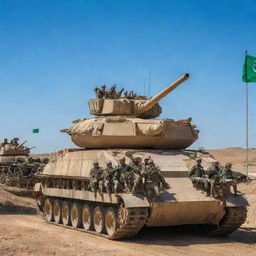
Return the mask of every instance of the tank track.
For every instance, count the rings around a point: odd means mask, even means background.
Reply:
[[[53,225],[64,227],[69,229],[87,233],[95,235],[106,238],[111,240],[115,240],[133,237],[134,236],[142,229],[146,222],[148,218],[148,209],[146,208],[142,208],[136,207],[138,208],[125,208],[126,213],[124,219],[120,221],[119,226],[116,230],[113,235],[109,236],[108,234],[103,233],[99,233],[95,231],[91,230],[87,230],[83,228],[76,228],[70,225],[67,226],[63,224],[56,223],[53,221],[47,221],[43,212],[40,212],[40,213],[46,222]]]
[[[220,222],[218,226],[214,226],[214,228],[210,228],[208,235],[213,236],[224,236],[229,234],[235,231],[240,228],[241,225],[245,222],[247,215],[247,208],[245,207],[228,207],[230,208],[226,208],[226,213],[223,218]]]

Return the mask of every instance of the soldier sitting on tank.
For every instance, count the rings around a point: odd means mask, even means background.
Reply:
[[[221,175],[222,179],[224,182],[228,180],[231,180],[231,183],[233,187],[235,197],[236,195],[237,197],[237,180],[234,176],[232,170],[232,163],[227,163],[225,166],[225,167],[222,171]]]
[[[18,144],[19,138],[13,138],[10,143],[11,144],[15,146],[16,146],[20,145]]]
[[[196,188],[198,188],[206,190],[206,191],[209,196],[208,188],[207,190],[208,186],[207,185],[208,181],[206,178],[206,174],[204,170],[204,169],[201,164],[202,162],[201,158],[197,158],[196,161],[196,165],[193,166],[190,171],[189,176],[193,184]]]
[[[110,195],[112,191],[113,180],[114,172],[115,172],[113,166],[112,167],[112,162],[110,160],[106,162],[106,164],[107,166],[103,172],[102,176],[102,180],[100,180],[99,185],[99,186],[101,193],[104,191],[104,188],[109,195]]]
[[[2,147],[5,147],[5,145],[9,144],[8,139],[6,137],[3,142],[1,144]]]
[[[121,189],[125,189],[125,191],[127,191],[131,192],[133,185],[133,183],[131,181],[131,177],[133,173],[132,174],[133,169],[128,165],[124,162],[126,161],[125,157],[121,157],[119,160],[119,164],[118,165],[115,169],[116,172],[117,170],[120,176],[119,183]]]
[[[160,168],[156,166],[153,160],[151,158],[149,161],[149,165],[152,169],[153,166],[157,172],[158,170],[158,175],[160,179],[160,188],[162,188],[161,190],[169,189],[170,187],[168,183],[166,181],[164,177],[161,172]]]
[[[96,87],[94,90],[96,94],[96,97],[99,99],[101,99],[105,97],[106,91],[105,90],[106,86],[104,85],[103,84],[101,88]]]
[[[115,85],[111,87],[106,93],[105,97],[108,99],[115,99],[116,97],[116,86]]]
[[[99,184],[102,178],[103,170],[99,165],[99,162],[96,160],[93,161],[93,166],[95,166],[91,169],[90,174],[90,187],[91,191],[95,193],[96,195],[96,191],[97,192],[99,188]]]
[[[217,182],[221,176],[222,171],[219,165],[219,162],[215,160],[212,162],[212,166],[208,168],[206,174],[207,174],[210,181],[210,182],[206,184],[209,184],[210,186],[210,190],[208,185],[207,190],[212,196],[216,196],[217,194],[216,188],[215,187],[217,183]]]
[[[122,94],[124,90],[124,88],[121,89],[121,90],[116,93],[116,97],[114,98],[119,99],[122,97]]]
[[[163,177],[160,173],[159,169],[155,166],[154,162],[151,158],[149,161],[149,165],[147,166],[145,171],[143,171],[144,175],[143,176],[145,187],[145,193],[148,199],[153,201],[159,199],[161,195],[160,190],[161,192],[161,186],[165,188],[169,188],[169,184],[165,181]]]
[[[134,194],[140,190],[142,178],[141,180],[141,172],[143,167],[141,163],[142,159],[138,156],[133,156],[132,159],[132,163],[130,165],[133,170],[133,184],[132,193]]]

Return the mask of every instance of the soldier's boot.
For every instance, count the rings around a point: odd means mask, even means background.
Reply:
[[[235,198],[238,194],[236,193],[238,192],[237,189],[237,185],[235,184],[233,186],[234,194]]]

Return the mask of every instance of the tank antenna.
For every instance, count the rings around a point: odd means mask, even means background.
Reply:
[[[144,77],[144,94],[146,97],[146,79]]]
[[[151,65],[149,68],[149,76],[148,89],[148,97],[150,97],[150,95],[151,91],[150,93],[151,87]]]

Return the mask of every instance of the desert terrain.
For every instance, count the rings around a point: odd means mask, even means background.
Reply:
[[[239,191],[243,192],[251,204],[248,210],[248,217],[244,225],[238,230],[229,236],[221,238],[211,238],[205,237],[196,230],[188,227],[148,228],[143,230],[135,237],[129,240],[113,241],[82,232],[72,230],[45,223],[41,215],[37,210],[34,200],[29,195],[16,188],[11,188],[1,185],[0,188],[0,255],[16,255],[20,256],[31,255],[60,255],[64,256],[83,255],[100,255],[104,256],[125,255],[170,255],[174,256],[183,255],[206,255],[211,256],[215,255],[230,256],[242,255],[254,256],[256,249],[256,181],[252,180],[251,182],[239,185]],[[243,167],[243,152],[238,148],[222,150],[212,150],[211,153],[224,164],[230,161],[234,163],[236,168]],[[250,163],[250,171],[255,172],[253,167],[254,161],[251,150]]]

